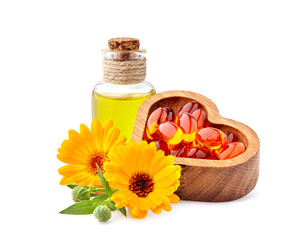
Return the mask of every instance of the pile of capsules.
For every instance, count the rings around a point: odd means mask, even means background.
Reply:
[[[221,160],[234,158],[245,151],[245,147],[243,143],[237,142],[237,136],[231,132],[224,132],[219,129],[209,126],[205,111],[204,111],[199,103],[192,101],[183,105],[176,115],[171,107],[160,107],[152,112],[148,119],[146,129],[146,137],[148,142],[154,141],[158,150],[160,149],[164,151],[165,155],[173,155],[177,157],[197,158],[204,159]]]

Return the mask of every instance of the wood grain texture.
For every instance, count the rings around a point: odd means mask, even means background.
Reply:
[[[139,108],[132,136],[132,140],[139,142],[146,137],[145,132],[146,123],[149,116],[156,108],[168,106],[172,108],[175,113],[186,103],[193,100],[199,102],[207,113],[207,117],[211,126],[217,127],[224,131],[229,131],[234,132],[237,136],[239,141],[243,143],[246,147],[246,151],[237,157],[227,160],[211,160],[201,159],[183,158],[175,157],[175,164],[182,165],[182,175],[180,179],[181,184],[176,193],[182,200],[189,200],[215,202],[229,201],[241,198],[253,190],[257,182],[259,173],[259,153],[260,145],[258,137],[252,129],[242,123],[220,116],[219,112],[215,104],[209,99],[197,93],[185,91],[169,91],[156,94],[143,102]]]

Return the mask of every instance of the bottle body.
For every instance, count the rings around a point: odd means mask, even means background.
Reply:
[[[92,95],[92,117],[98,119],[104,126],[108,121],[113,120],[114,125],[121,130],[121,135],[126,137],[128,142],[130,141],[138,109],[142,102],[149,97],[156,93],[155,88],[151,84],[146,81],[134,84],[114,84],[102,81],[95,86]]]

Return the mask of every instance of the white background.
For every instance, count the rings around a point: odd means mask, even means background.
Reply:
[[[37,0],[17,1],[11,0],[0,2],[0,78],[1,128],[0,132],[1,164],[0,172],[1,184],[1,233],[5,239],[108,239],[109,235],[116,239],[173,239],[290,239],[302,239],[303,189],[302,173],[303,163],[302,151],[303,139],[302,123],[303,37],[303,1],[284,0],[224,1],[119,1]],[[240,200],[226,203],[209,203],[182,201],[174,206],[171,212],[159,215],[149,214],[145,220],[136,220],[116,215],[106,224],[100,224],[91,216],[77,216],[61,215],[57,213],[71,204],[70,191],[65,187],[59,185],[60,178],[57,169],[64,164],[56,159],[57,149],[66,137],[69,129],[79,129],[80,123],[91,124],[91,92],[94,86],[102,77],[102,64],[101,50],[107,46],[107,39],[118,36],[138,37],[141,41],[141,46],[148,50],[148,80],[154,84],[158,92],[169,90],[192,90],[207,96],[215,102],[223,116],[243,122],[255,130],[261,141],[260,177],[256,188],[248,195]]]

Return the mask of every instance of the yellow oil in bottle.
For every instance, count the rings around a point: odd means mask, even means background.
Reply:
[[[93,117],[99,120],[102,124],[102,125],[106,124],[109,120],[113,120],[114,125],[121,130],[121,135],[126,137],[128,142],[130,141],[135,122],[136,117],[138,109],[142,102],[149,97],[155,94],[155,90],[146,95],[142,95],[127,97],[109,97],[101,95],[94,91],[93,90],[92,105],[92,109]]]

